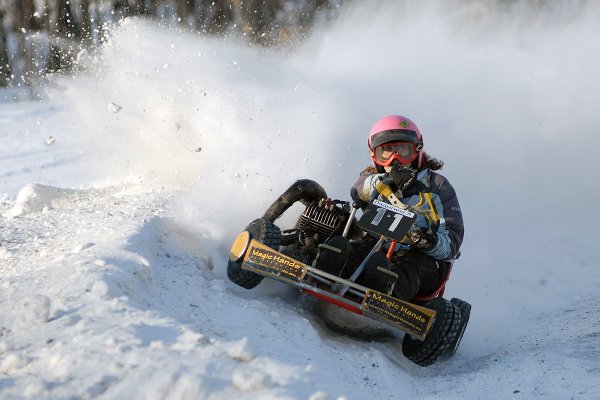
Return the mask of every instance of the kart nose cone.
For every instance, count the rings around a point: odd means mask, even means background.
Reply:
[[[244,256],[250,242],[250,235],[247,231],[243,231],[238,235],[233,244],[230,250],[229,260],[233,262],[237,262],[241,260]]]

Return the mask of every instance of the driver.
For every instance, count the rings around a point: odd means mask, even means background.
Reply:
[[[392,293],[398,299],[409,301],[417,296],[422,296],[432,293],[443,283],[453,260],[458,258],[464,232],[461,210],[455,191],[446,178],[435,171],[442,168],[443,162],[432,157],[423,151],[423,138],[417,126],[408,118],[398,115],[389,115],[377,121],[371,129],[368,141],[369,153],[374,164],[363,170],[351,190],[352,198],[357,201],[368,202],[379,196],[375,188],[377,183],[381,180],[392,188],[396,197],[417,212],[417,218],[414,228],[409,236],[397,244],[389,261],[380,252],[371,257],[373,261],[399,275]],[[358,265],[373,247],[377,239],[369,234],[362,239],[351,243],[348,254],[348,265]]]

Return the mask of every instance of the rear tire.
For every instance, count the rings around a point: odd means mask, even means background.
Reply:
[[[271,222],[263,218],[259,218],[251,222],[245,230],[250,234],[250,239],[253,239],[277,251],[281,241],[281,232],[279,228]],[[242,261],[234,262],[229,259],[227,269],[227,276],[232,282],[246,289],[251,289],[257,286],[265,277],[249,271],[243,270],[241,267]]]
[[[402,345],[402,351],[405,357],[420,366],[428,366],[438,361],[446,358],[450,355],[452,347],[456,342],[461,326],[461,315],[459,307],[447,300],[442,298],[436,298],[423,306],[437,311],[435,322],[424,341],[413,339],[406,333]]]
[[[451,298],[450,302],[459,308],[461,316],[461,323],[458,334],[454,341],[451,345],[449,349],[450,350],[448,356],[449,357],[455,354],[459,346],[467,326],[470,316],[471,308],[471,304],[465,301],[458,298]]]

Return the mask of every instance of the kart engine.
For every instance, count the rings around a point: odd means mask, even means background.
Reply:
[[[308,205],[300,217],[297,227],[299,236],[299,242],[307,245],[311,242],[314,244],[324,243],[330,237],[341,233],[344,227],[347,217],[345,210],[335,204],[335,202],[328,199],[315,200]]]
[[[283,214],[289,207],[297,202],[304,204],[306,208],[299,218],[294,229],[283,230],[280,244],[283,248],[280,251],[309,265],[316,255],[319,245],[324,243],[332,236],[341,235],[350,216],[352,207],[348,202],[329,199],[324,189],[317,183],[311,180],[303,179],[295,182],[276,200],[272,203],[263,216],[267,220],[273,222]],[[348,234],[348,238],[355,238],[360,237],[361,231],[353,218]]]

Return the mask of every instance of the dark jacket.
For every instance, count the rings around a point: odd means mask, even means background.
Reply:
[[[437,243],[424,253],[438,260],[450,260],[458,258],[464,234],[464,229],[461,209],[454,189],[445,177],[428,169],[424,169],[417,174],[417,181],[410,190],[405,190],[406,195],[402,197],[398,196],[403,203],[412,207],[418,214],[416,223],[418,227],[427,229],[431,233],[437,235]],[[366,168],[361,174],[352,188],[351,194],[355,200],[370,201],[378,195],[375,186],[384,174],[377,173],[373,168]],[[409,248],[409,243],[398,243],[397,249],[405,249]]]

